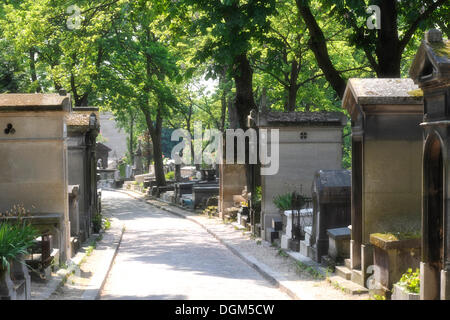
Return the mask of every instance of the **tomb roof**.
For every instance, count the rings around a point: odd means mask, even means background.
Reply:
[[[96,144],[96,150],[100,151],[104,151],[109,152],[113,150],[111,149],[107,146],[102,143],[98,142]]]
[[[72,107],[70,95],[66,94],[0,94],[0,112],[34,111],[70,111]]]
[[[420,83],[423,85],[433,84],[441,82],[450,82],[450,40],[442,38],[442,32],[436,29],[427,30],[425,37],[420,46],[412,63],[409,73],[410,77],[414,80],[415,83]]]
[[[258,113],[257,126],[262,126],[281,125],[285,126],[294,125],[334,125],[343,126],[347,123],[347,119],[345,115],[340,112],[328,112],[324,111],[314,112],[280,112],[273,111],[265,113]]]
[[[360,105],[383,105],[392,104],[399,105],[423,104],[423,98],[420,94],[416,94],[419,88],[414,83],[412,79],[406,78],[402,79],[398,78],[353,78],[349,79],[342,103],[342,105],[348,109],[347,104],[352,101]]]
[[[92,111],[74,111],[66,115],[66,120],[67,126],[76,127],[89,127],[90,117],[92,113],[94,113],[98,123],[99,116],[98,112]]]

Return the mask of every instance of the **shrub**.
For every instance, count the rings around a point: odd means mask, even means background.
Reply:
[[[285,194],[276,196],[273,201],[273,202],[278,209],[282,211],[289,210],[291,207],[292,195],[291,193],[287,193]]]
[[[398,285],[404,288],[409,292],[414,293],[420,293],[420,277],[419,275],[420,273],[418,268],[414,273],[411,268],[409,268],[406,273],[403,274],[401,278],[397,284]]]
[[[168,180],[173,180],[175,177],[175,172],[173,171],[168,172],[165,176],[165,179]]]
[[[19,255],[28,253],[28,249],[33,245],[34,241],[38,236],[38,233],[29,223],[23,222],[19,220],[18,222],[11,224],[4,222],[0,225],[0,269],[5,269],[9,270],[10,266],[10,261],[15,260]]]
[[[96,214],[95,214],[92,220],[94,233],[99,233],[102,228],[102,215],[98,213]]]

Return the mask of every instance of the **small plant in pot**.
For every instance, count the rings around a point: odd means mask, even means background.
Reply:
[[[10,276],[11,262],[25,263],[22,261],[24,255],[28,254],[29,248],[33,246],[34,240],[38,237],[38,233],[30,224],[18,219],[15,223],[1,222],[0,225],[0,296],[11,296],[12,283]]]
[[[291,209],[292,197],[292,193],[287,193],[285,194],[279,195],[274,198],[273,201],[274,205],[280,210],[280,213],[285,212],[283,211],[289,210]]]
[[[418,268],[414,273],[412,269],[413,268],[409,268],[406,273],[403,274],[401,278],[394,286],[393,290],[393,294],[391,298],[393,300],[419,300],[420,288],[420,272]]]

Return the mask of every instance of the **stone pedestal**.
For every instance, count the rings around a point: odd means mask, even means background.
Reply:
[[[6,270],[0,270],[0,300],[16,300],[16,292],[14,288],[14,284],[12,280],[11,279],[10,273]]]
[[[410,268],[414,270],[419,267],[421,242],[420,238],[399,240],[396,239],[392,240],[383,234],[372,234],[370,239],[373,246],[373,263],[379,271],[376,275],[375,281],[388,290],[392,289],[394,283],[398,282],[403,274]]]
[[[326,230],[329,237],[328,256],[336,262],[342,262],[350,256],[350,230],[347,228],[337,228],[333,229]]]
[[[24,260],[23,256],[19,256],[11,265],[11,277],[16,281],[24,282],[23,283],[23,287],[22,298],[25,300],[31,300],[31,278],[27,267]]]
[[[428,263],[420,262],[420,279],[421,283],[420,288],[420,300],[437,300],[440,298],[439,295],[440,279],[437,278],[436,275],[437,274],[435,268]]]

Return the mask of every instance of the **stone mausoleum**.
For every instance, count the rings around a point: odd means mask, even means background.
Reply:
[[[414,90],[418,89],[411,79],[349,79],[341,106],[350,113],[352,124],[352,163],[351,228],[350,256],[351,280],[365,287],[370,268],[374,263],[373,245],[370,239],[372,234],[395,232],[412,233],[420,230],[421,202],[421,189],[422,133],[419,125],[422,120],[423,106],[422,97],[414,95]]]
[[[270,147],[270,130],[279,129],[279,171],[273,175],[261,175],[262,194],[261,213],[261,235],[263,239],[269,239],[270,228],[272,224],[272,219],[282,220],[281,214],[272,201],[277,196],[295,191],[311,198],[311,188],[315,173],[319,170],[338,170],[342,168],[342,142],[343,138],[342,129],[347,123],[347,119],[343,113],[337,112],[268,112],[256,114],[255,126],[260,129],[268,129],[268,139]],[[261,159],[261,163],[267,163],[266,159]]]
[[[423,95],[424,101],[423,120],[420,125],[423,131],[422,194],[422,254],[420,266],[420,299],[435,299],[450,300],[450,181],[449,177],[450,115],[450,41],[443,39],[441,31],[433,29],[428,31],[415,57],[410,70],[410,77],[419,85],[420,89],[417,95]]]
[[[25,209],[30,211],[30,219],[35,226],[43,232],[49,232],[52,236],[53,248],[59,249],[60,258],[64,261],[71,255],[69,241],[70,234],[68,204],[67,128],[65,118],[72,108],[70,96],[63,92],[59,94],[0,94],[0,212],[10,211],[15,205],[22,205]]]
[[[74,107],[73,112],[66,116],[68,131],[68,156],[69,178],[69,185],[79,185],[79,191],[78,201],[79,211],[79,217],[71,217],[71,236],[76,237],[82,242],[88,238],[92,232],[92,220],[97,212],[98,205],[97,182],[96,139],[99,131],[98,108],[92,107]]]

